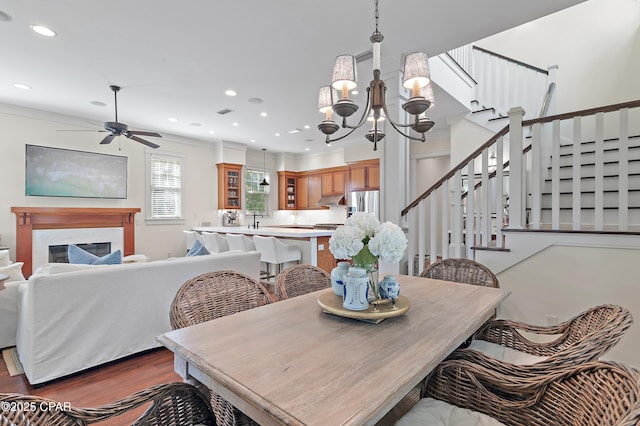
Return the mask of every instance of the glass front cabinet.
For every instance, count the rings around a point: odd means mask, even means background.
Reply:
[[[240,209],[241,205],[242,169],[243,165],[224,163],[218,163],[218,209]]]

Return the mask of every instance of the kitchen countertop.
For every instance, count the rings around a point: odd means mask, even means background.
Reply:
[[[263,226],[257,229],[249,228],[245,226],[227,227],[219,226],[213,227],[194,227],[193,230],[200,232],[236,233],[238,234],[270,236],[286,238],[307,238],[329,236],[333,235],[336,230],[300,228],[276,227]]]

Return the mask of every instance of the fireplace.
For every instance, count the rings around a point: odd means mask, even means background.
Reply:
[[[137,208],[66,208],[12,207],[11,210],[17,215],[16,246],[16,261],[24,262],[23,273],[25,277],[30,276],[34,268],[49,261],[49,245],[87,244],[101,242],[110,242],[110,252],[121,248],[123,256],[135,254],[134,231],[134,215],[141,210]]]
[[[69,263],[68,254],[68,250],[69,244],[64,244],[62,245],[53,245],[48,247],[48,263]],[[111,253],[111,242],[102,242],[100,243],[76,244],[76,246],[98,257],[102,257]],[[37,267],[34,263],[34,268],[38,268]]]

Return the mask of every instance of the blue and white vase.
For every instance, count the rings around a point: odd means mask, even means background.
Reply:
[[[331,276],[331,282],[334,293],[338,296],[343,297],[343,291],[344,286],[343,277],[347,273],[350,266],[350,262],[339,262],[336,267],[332,269],[330,276]]]
[[[400,293],[400,284],[394,276],[390,275],[386,275],[379,283],[379,289],[381,298],[388,299],[397,299]]]
[[[350,267],[348,271],[344,276],[344,280],[343,307],[346,309],[359,311],[368,309],[369,305],[367,297],[369,286],[369,278],[366,271],[364,269],[355,267]]]

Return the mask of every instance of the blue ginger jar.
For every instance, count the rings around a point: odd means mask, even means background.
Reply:
[[[379,283],[379,289],[381,298],[394,300],[398,298],[400,291],[400,284],[394,276],[390,275],[386,275]]]
[[[344,284],[343,279],[344,275],[347,273],[350,266],[350,262],[339,262],[337,266],[332,270],[330,275],[331,279],[332,288],[334,292],[337,296],[343,297],[343,288]]]

